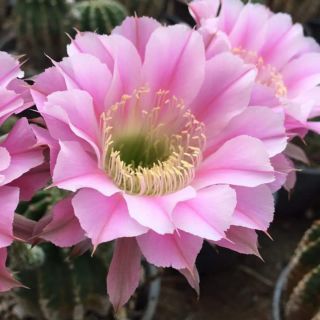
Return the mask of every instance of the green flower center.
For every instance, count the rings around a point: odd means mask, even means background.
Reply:
[[[157,196],[175,192],[187,186],[193,180],[196,168],[202,160],[202,151],[205,144],[204,125],[195,119],[191,112],[185,109],[184,104],[176,98],[168,98],[168,92],[157,92],[155,107],[143,109],[143,96],[147,91],[136,91],[132,96],[123,96],[120,102],[112,106],[101,118],[103,141],[103,159],[105,172],[120,189],[129,194],[138,195]]]

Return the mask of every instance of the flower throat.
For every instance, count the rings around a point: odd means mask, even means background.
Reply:
[[[104,148],[104,170],[119,188],[129,194],[155,196],[175,192],[187,186],[194,179],[195,171],[202,159],[202,151],[205,144],[204,125],[195,119],[191,112],[185,109],[184,103],[176,98],[167,98],[169,93],[162,91],[156,92],[155,107],[147,109],[142,106],[149,104],[148,95],[148,90],[142,89],[129,96],[123,96],[120,102],[112,106],[102,117],[102,128]]]

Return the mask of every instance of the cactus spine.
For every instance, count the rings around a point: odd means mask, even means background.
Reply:
[[[289,264],[289,272],[287,278],[286,286],[284,294],[284,307],[285,319],[296,320],[302,320],[319,319],[320,313],[319,304],[320,306],[320,221],[316,221],[305,234],[299,244]]]
[[[122,4],[117,2],[113,0],[89,0],[78,3],[75,7],[75,15],[77,16],[79,28],[82,31],[92,31],[96,32],[100,34],[110,34],[113,28],[121,23],[125,18],[128,14],[127,10]]]

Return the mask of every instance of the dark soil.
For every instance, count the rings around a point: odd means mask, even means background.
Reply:
[[[181,275],[170,270],[166,272],[163,277],[160,300],[155,320],[271,320],[272,299],[275,283],[281,271],[288,261],[294,249],[304,232],[312,222],[302,218],[284,216],[276,218],[270,229],[271,240],[265,235],[260,235],[260,252],[265,262],[254,256],[242,256],[231,252],[234,263],[217,272],[213,261],[211,268],[215,271],[201,274],[201,293],[198,301],[196,295]],[[216,259],[216,264],[220,265],[224,262],[219,260],[219,255]],[[222,256],[224,260],[225,252]]]

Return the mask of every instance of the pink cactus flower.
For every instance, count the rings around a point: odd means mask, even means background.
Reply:
[[[6,249],[17,236],[13,233],[14,213],[19,201],[21,181],[30,181],[24,174],[41,165],[43,161],[42,149],[39,145],[33,129],[28,123],[27,119],[23,118],[18,120],[12,129],[7,135],[1,136],[0,143],[0,197],[2,205],[1,208],[0,231],[0,292],[8,290],[19,285],[12,277],[9,272],[5,267],[6,257],[7,256]],[[31,105],[26,86],[17,77],[23,76],[18,61],[6,53],[0,51],[0,125],[14,113],[20,112]],[[35,180],[39,183],[39,178]]]
[[[288,14],[280,13],[274,14],[265,5],[249,3],[245,5],[239,0],[194,0],[189,5],[190,11],[200,28],[200,32],[204,34],[207,48],[207,55],[212,50],[212,46],[226,49],[227,48],[247,62],[256,66],[257,72],[256,82],[250,104],[258,106],[262,105],[275,108],[282,107],[286,115],[286,128],[290,136],[298,134],[303,137],[309,129],[320,132],[319,123],[308,121],[320,114],[319,104],[320,90],[317,86],[320,82],[320,48],[313,38],[305,37],[301,24],[293,24],[291,18]]]
[[[233,244],[232,249],[245,253],[257,253],[257,238],[255,230],[266,231],[273,218],[274,205],[271,190],[267,185],[275,180],[275,172],[270,159],[282,153],[287,143],[283,115],[272,111],[268,107],[248,108],[256,73],[252,66],[244,64],[240,58],[229,52],[221,53],[206,61],[204,43],[199,33],[182,25],[164,27],[151,18],[128,18],[109,36],[92,33],[79,33],[68,47],[68,56],[37,77],[31,91],[38,108],[45,120],[49,131],[56,143],[52,143],[52,154],[53,185],[74,192],[72,207],[81,227],[95,248],[101,243],[117,240],[107,280],[108,292],[116,310],[127,301],[138,285],[141,256],[157,266],[177,268],[196,290],[198,280],[195,261],[204,239],[226,246]],[[81,232],[59,232],[59,240],[63,245],[81,240]],[[56,236],[51,228],[50,241],[57,242]],[[58,223],[58,209],[54,219]]]
[[[190,11],[198,26],[198,31],[202,34],[206,49],[206,55],[207,59],[218,52],[232,52],[241,58],[247,63],[254,65],[257,71],[255,83],[250,101],[250,106],[265,106],[271,108],[276,112],[283,112],[285,116],[285,124],[287,135],[289,140],[298,135],[303,138],[309,129],[320,133],[319,122],[310,121],[320,115],[319,103],[320,99],[320,89],[318,85],[320,81],[320,47],[313,39],[304,36],[302,26],[298,24],[293,24],[290,15],[281,13],[274,14],[265,5],[249,3],[245,5],[239,0],[194,0],[189,5]],[[277,180],[269,186],[276,192],[283,184],[287,190],[292,189],[295,183],[295,173],[294,164],[289,158],[308,163],[307,159],[300,148],[289,143],[285,153],[272,159],[273,165],[277,174]]]

